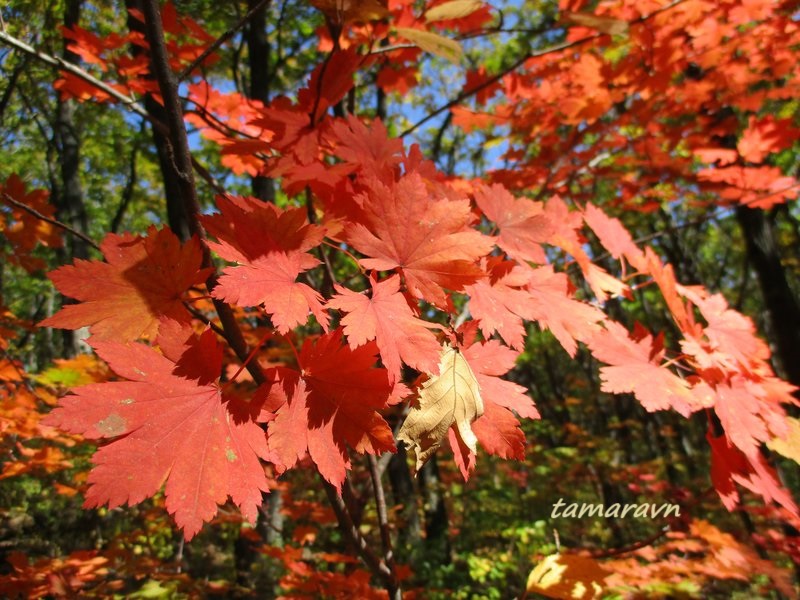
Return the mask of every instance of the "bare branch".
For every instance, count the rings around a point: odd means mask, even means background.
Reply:
[[[6,193],[2,191],[2,196],[3,200],[14,206],[27,212],[39,219],[62,229],[79,238],[97,250],[100,250],[99,245],[93,240],[81,232],[62,222],[46,216],[35,209],[24,204],[16,200]]]
[[[68,72],[83,80],[117,100],[133,112],[147,119],[151,120],[146,110],[132,98],[127,96],[75,65],[59,57],[55,57],[40,51],[3,31],[0,31],[0,41],[12,47],[36,58],[40,61]]]
[[[393,582],[386,582],[393,587],[387,587],[391,599],[401,598],[401,590],[397,579],[386,504],[383,486],[377,460],[373,454],[368,456],[370,473],[373,486],[384,557],[385,562],[392,575]]]
[[[342,498],[334,487],[326,481],[323,481],[325,491],[339,523],[340,530],[355,549],[368,568],[388,586],[395,588],[397,584],[389,567],[373,553],[368,544],[353,521]]]
[[[210,55],[231,38],[253,18],[261,9],[269,4],[270,0],[262,0],[250,10],[231,28],[226,31],[209,46],[209,47],[178,75],[177,79],[180,83],[187,78],[193,70],[203,63]]]
[[[58,68],[68,72],[107,94],[119,102],[127,109],[145,119],[162,132],[168,134],[168,129],[165,124],[151,116],[146,109],[133,98],[129,97],[110,86],[79,67],[60,58],[47,54],[36,49],[5,32],[0,31],[0,41],[35,58],[44,63]],[[191,157],[192,164],[195,170],[217,193],[225,194],[224,190],[208,171],[195,158]]]

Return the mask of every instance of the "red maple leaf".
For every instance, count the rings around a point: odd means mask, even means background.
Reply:
[[[82,302],[64,306],[59,312],[41,322],[42,326],[76,329],[89,325],[94,338],[132,341],[140,338],[153,339],[158,329],[159,318],[165,317],[182,322],[188,322],[191,316],[183,305],[182,296],[189,288],[205,281],[210,269],[200,269],[202,257],[199,241],[195,238],[183,245],[169,229],[158,230],[151,225],[146,237],[109,234],[100,246],[107,262],[80,260],[51,272],[49,276],[61,293]]]
[[[587,204],[584,213],[584,219],[597,236],[600,242],[609,252],[615,258],[619,260],[624,256],[637,270],[645,270],[646,266],[644,254],[635,244],[630,234],[618,219],[608,217],[603,211],[592,204]]]
[[[541,245],[554,234],[554,226],[545,213],[542,203],[523,198],[515,198],[501,185],[495,184],[490,187],[481,187],[475,193],[475,201],[488,220],[495,223],[500,232],[496,243],[510,256],[521,261],[530,261],[544,265],[547,261]]]
[[[800,132],[792,126],[791,119],[776,120],[771,114],[761,119],[751,116],[747,126],[737,144],[737,150],[746,162],[761,163],[771,153],[780,151],[790,146],[798,137]]]
[[[529,291],[525,288],[531,276],[514,262],[492,256],[486,261],[487,271],[490,276],[490,280],[481,280],[464,288],[469,297],[469,309],[472,316],[479,322],[482,333],[488,339],[494,332],[498,332],[510,347],[520,350],[524,347],[525,330],[522,319],[533,320],[537,312],[535,302]]]
[[[511,411],[524,418],[539,419],[540,415],[524,387],[500,378],[513,368],[517,353],[493,340],[480,343],[474,342],[474,326],[462,328],[464,345],[461,351],[469,364],[479,385],[484,411],[483,415],[472,423],[472,430],[483,448],[488,454],[503,457],[523,460],[525,439],[517,418]],[[448,436],[455,461],[466,481],[476,464],[476,456],[463,442],[451,426]]]
[[[687,381],[678,377],[662,364],[663,351],[650,335],[644,333],[637,339],[631,339],[626,328],[614,321],[605,321],[605,328],[594,335],[588,342],[593,355],[599,360],[610,366],[601,367],[602,390],[611,393],[632,393],[647,411],[674,409],[685,417],[706,406],[692,391],[691,387]]]
[[[301,372],[284,368],[273,370],[274,380],[266,406],[277,414],[268,427],[270,449],[282,469],[289,469],[308,452],[324,478],[337,488],[341,487],[350,464],[347,446],[360,453],[379,454],[386,451],[396,451],[392,431],[377,411],[397,402],[408,392],[402,384],[392,384],[386,369],[374,367],[378,349],[375,343],[371,342],[354,349],[342,344],[342,328],[311,341],[306,339],[299,356]]]
[[[447,307],[447,297],[443,288],[459,291],[465,286],[479,279],[483,274],[475,262],[491,250],[492,240],[469,227],[472,217],[468,201],[464,199],[452,200],[444,197],[434,198],[420,175],[412,172],[390,187],[374,179],[367,180],[367,192],[357,198],[365,212],[365,223],[356,223],[347,230],[348,239],[353,246],[370,258],[360,259],[361,264],[368,269],[383,270],[401,268],[409,289],[413,294],[442,308]]]
[[[18,263],[29,272],[46,268],[45,261],[32,255],[31,251],[40,243],[50,247],[61,247],[63,243],[60,233],[52,224],[37,217],[10,201],[13,200],[51,219],[55,217],[55,206],[48,202],[49,193],[42,189],[34,189],[26,192],[26,184],[16,173],[12,173],[3,183],[0,179],[0,204],[3,208],[0,217],[0,229],[11,247],[12,253],[3,252],[4,259]]]
[[[533,301],[533,311],[530,317],[537,322],[542,329],[550,330],[570,356],[574,357],[577,350],[576,340],[585,341],[600,329],[598,323],[605,320],[605,315],[594,306],[574,299],[568,294],[570,285],[566,274],[554,272],[550,265],[531,270],[527,286]]]
[[[775,501],[798,517],[798,509],[790,494],[780,485],[773,470],[758,452],[749,457],[731,444],[727,436],[713,437],[710,431],[705,435],[711,447],[712,466],[711,473],[712,482],[724,505],[730,512],[739,504],[739,493],[735,486],[736,483],[763,497],[765,502]]]
[[[358,170],[366,174],[379,178],[386,176],[393,176],[395,170],[402,160],[403,145],[402,140],[389,137],[386,128],[380,120],[374,121],[369,128],[353,115],[348,115],[346,122],[340,119],[333,122],[331,128],[337,143],[334,153],[348,165],[350,171]]]
[[[441,328],[436,324],[426,322],[416,317],[400,290],[400,277],[394,276],[386,280],[378,282],[370,278],[372,289],[371,298],[336,285],[337,293],[326,306],[349,313],[340,320],[352,349],[375,339],[382,361],[394,381],[400,378],[402,362],[422,372],[436,372],[440,350],[440,344],[428,328]]]
[[[322,296],[307,285],[295,281],[300,273],[317,265],[319,261],[306,252],[321,242],[324,236],[324,228],[307,223],[305,211],[299,208],[280,209],[274,205],[251,198],[219,199],[218,203],[221,213],[203,218],[208,232],[217,238],[218,242],[209,242],[209,247],[226,260],[237,262],[239,266],[225,268],[213,295],[228,302],[244,306],[263,305],[278,330],[283,333],[307,321],[309,311],[313,313],[323,328],[327,328],[328,317],[321,304]]]
[[[599,266],[593,263],[583,248],[584,239],[580,233],[580,229],[583,223],[583,214],[578,211],[570,211],[566,204],[560,197],[556,195],[549,199],[545,206],[545,213],[553,228],[553,233],[547,241],[572,255],[580,267],[586,280],[599,300],[605,301],[609,294],[616,296],[622,295],[628,288],[624,283],[612,276]]]
[[[90,487],[86,497],[86,506],[135,504],[152,495],[166,482],[166,506],[184,532],[186,539],[190,539],[217,513],[217,507],[230,496],[250,521],[255,522],[262,492],[268,489],[263,467],[258,459],[269,457],[264,431],[239,410],[232,412],[234,407],[215,381],[221,369],[222,355],[214,334],[209,329],[198,338],[186,330],[169,326],[159,342],[170,358],[143,344],[96,341],[92,344],[97,352],[124,381],[92,384],[75,388],[46,419],[46,423],[92,439],[117,438],[98,449],[93,458],[94,466],[89,476]]]

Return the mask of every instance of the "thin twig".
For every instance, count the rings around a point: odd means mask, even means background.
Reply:
[[[629,553],[651,545],[667,534],[670,530],[669,525],[665,525],[654,534],[645,539],[637,541],[626,546],[615,548],[601,550],[590,553],[591,558],[606,558]]]
[[[145,118],[149,118],[147,111],[132,98],[127,96],[75,65],[61,58],[44,53],[5,32],[0,31],[0,41],[14,48],[32,56],[45,63],[59,68],[72,74],[119,101],[133,112]]]
[[[149,113],[145,108],[134,99],[120,92],[79,67],[60,58],[42,52],[3,31],[0,31],[0,41],[35,58],[44,63],[61,69],[68,72],[118,101],[127,109],[145,119],[161,132],[168,136],[168,127]],[[192,164],[195,170],[217,193],[224,194],[224,190],[208,171],[195,158],[191,157]]]
[[[3,200],[14,206],[27,212],[39,219],[62,229],[79,238],[97,250],[100,250],[99,245],[93,240],[81,232],[62,222],[46,216],[35,209],[24,204],[18,201],[5,192],[1,192]]]
[[[381,476],[378,466],[378,462],[374,455],[368,455],[370,475],[372,480],[382,544],[384,557],[384,561],[392,574],[394,581],[394,587],[389,587],[388,590],[390,598],[395,599],[401,597],[401,590],[397,580],[395,563],[394,558],[385,497]]]
[[[231,38],[254,17],[256,13],[269,4],[270,0],[262,0],[258,4],[251,9],[231,28],[226,31],[219,37],[207,48],[188,66],[178,75],[177,79],[180,83],[187,78],[193,70],[202,64],[210,55]]]
[[[345,536],[355,549],[364,562],[374,574],[384,581],[388,585],[396,586],[392,572],[386,564],[373,553],[367,542],[353,522],[342,498],[334,487],[326,481],[322,481],[327,496],[339,523],[340,529]]]
[[[137,157],[139,149],[139,139],[132,146],[129,162],[129,170],[128,179],[122,193],[122,198],[119,206],[110,224],[110,229],[113,234],[117,232],[127,209],[133,199],[137,181]],[[145,128],[145,121],[141,121],[140,134],[144,132]]]
[[[226,337],[225,331],[212,320],[188,302],[184,301],[183,304],[185,308],[189,311],[192,316],[208,326],[216,333],[224,338]]]

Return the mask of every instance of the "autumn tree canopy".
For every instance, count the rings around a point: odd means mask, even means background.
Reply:
[[[800,3],[790,0],[540,0],[505,2],[474,0],[250,0],[216,4],[202,0],[32,3],[13,0],[0,10],[1,251],[0,432],[3,447],[0,591],[12,597],[97,596],[352,598],[674,597],[794,597],[800,556],[798,389],[800,385],[800,217],[798,209]],[[578,505],[605,507],[578,517]]]

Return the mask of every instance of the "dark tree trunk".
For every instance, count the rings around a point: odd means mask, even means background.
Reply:
[[[151,127],[154,145],[157,153],[164,189],[166,201],[167,221],[170,228],[180,239],[185,240],[191,236],[184,202],[181,196],[180,176],[174,159],[170,141],[166,132],[162,132],[156,127]],[[167,124],[167,116],[165,108],[149,95],[144,98],[145,110],[156,120],[161,123]],[[129,30],[144,34],[144,24],[140,21],[129,16],[128,21]],[[125,0],[126,8],[143,11],[141,0]],[[131,54],[137,56],[144,51],[140,46],[131,46]]]
[[[409,551],[418,546],[421,536],[421,525],[417,508],[417,496],[413,480],[407,462],[407,454],[404,446],[400,445],[396,454],[393,455],[388,464],[388,475],[392,491],[393,504],[402,506],[399,515],[399,522],[397,532],[397,541],[395,546],[400,562],[404,561],[407,557]]]
[[[245,35],[248,51],[248,63],[250,80],[248,90],[248,97],[260,101],[266,105],[269,101],[271,77],[270,66],[270,46],[267,34],[267,25],[266,20],[269,3],[256,12],[246,27]],[[251,178],[252,191],[255,197],[267,202],[273,202],[275,197],[274,179],[260,175]],[[252,10],[260,0],[248,0],[248,10]]]
[[[428,550],[433,556],[437,556],[441,564],[449,564],[451,560],[451,549],[448,534],[449,519],[445,503],[441,491],[442,484],[439,475],[438,466],[435,455],[419,470],[418,477],[424,504],[425,529],[426,535],[425,542]]]
[[[53,127],[53,132],[60,170],[60,179],[58,187],[54,190],[53,199],[59,220],[66,223],[76,230],[85,233],[89,230],[80,177],[80,136],[75,119],[75,100],[63,100],[59,98],[57,102],[56,117]],[[67,236],[63,258],[64,263],[75,258],[85,259],[89,257],[88,247],[85,241],[76,236]],[[79,23],[82,0],[67,0],[64,7],[63,25],[69,29]],[[80,336],[79,331],[63,330],[61,332],[65,357],[71,357],[79,352]],[[67,49],[67,43],[65,39],[61,57],[74,64],[78,64],[79,57]],[[62,304],[72,303],[70,299],[62,298]]]
[[[781,254],[775,234],[772,217],[763,210],[740,206],[736,210],[737,218],[744,234],[749,261],[757,276],[766,311],[769,338],[777,352],[778,363],[777,368],[779,373],[795,385],[800,386],[800,305],[787,280],[785,270],[781,262]]]

